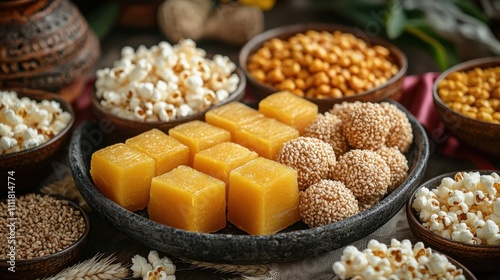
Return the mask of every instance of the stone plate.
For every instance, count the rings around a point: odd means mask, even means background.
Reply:
[[[314,228],[310,228],[299,222],[276,234],[271,235],[251,236],[240,231],[230,224],[224,229],[216,233],[197,233],[174,228],[157,223],[148,219],[146,210],[131,212],[119,206],[104,196],[95,186],[89,173],[90,161],[93,152],[112,143],[106,143],[105,133],[112,133],[113,127],[87,121],[81,124],[74,133],[70,143],[69,156],[71,170],[77,186],[85,200],[101,218],[127,237],[143,245],[166,253],[172,256],[193,260],[216,263],[237,264],[249,264],[293,261],[315,256],[345,246],[370,234],[390,220],[405,204],[423,177],[429,155],[429,143],[424,129],[410,113],[397,103],[396,105],[407,114],[412,125],[414,141],[408,153],[409,170],[407,178],[398,188],[370,209],[339,222]]]

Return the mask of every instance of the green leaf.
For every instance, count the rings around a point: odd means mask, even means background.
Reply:
[[[388,15],[386,21],[386,30],[388,38],[394,39],[400,36],[404,31],[405,27],[407,24],[407,18],[403,9],[401,2],[397,0],[393,0],[388,2]]]
[[[119,16],[120,8],[118,2],[114,1],[107,1],[99,7],[94,11],[87,15],[86,19],[90,27],[94,32],[99,39],[103,39],[110,31],[114,26]]]
[[[480,8],[476,5],[475,1],[465,0],[452,0],[453,3],[465,13],[485,23],[489,23],[489,19]]]

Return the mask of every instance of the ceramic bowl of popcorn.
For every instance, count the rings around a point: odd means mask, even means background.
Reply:
[[[8,184],[8,188],[20,192],[37,187],[48,175],[52,173],[53,168],[60,168],[61,162],[64,162],[62,151],[70,136],[75,118],[72,106],[59,95],[38,90],[20,89],[3,91],[0,98],[3,109],[2,113],[1,136],[0,179]]]
[[[461,263],[473,272],[500,272],[500,234],[499,230],[500,218],[500,177],[498,171],[478,170],[447,173],[436,177],[422,184],[413,194],[406,207],[408,223],[411,231],[419,240],[423,241],[426,245],[447,255]]]
[[[376,102],[393,97],[396,101],[402,90],[403,80],[407,71],[407,60],[405,54],[395,46],[379,38],[365,34],[361,30],[346,26],[316,23],[302,23],[300,24],[280,27],[263,32],[250,39],[242,48],[239,54],[239,64],[242,68],[247,78],[249,92],[259,99],[263,98],[274,92],[287,90],[302,96],[318,105],[320,112],[328,111],[336,103],[359,101]]]
[[[463,143],[468,145],[488,157],[496,158],[500,156],[500,114],[500,90],[495,82],[489,77],[496,77],[500,72],[500,57],[486,57],[463,62],[443,72],[434,82],[433,89],[434,106],[438,115],[444,123],[448,132]]]
[[[241,100],[245,94],[246,78],[242,71],[226,56],[218,54],[214,55],[207,55],[204,50],[197,48],[192,40],[187,39],[173,45],[163,42],[148,49],[142,46],[135,50],[129,47],[122,48],[120,60],[116,61],[113,67],[98,70],[95,91],[91,97],[91,106],[94,114],[99,122],[111,125],[110,135],[123,139],[154,128],[167,132],[172,127],[193,120],[204,120],[204,115],[207,110],[229,102]]]

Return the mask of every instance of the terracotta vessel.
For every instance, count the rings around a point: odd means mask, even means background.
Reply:
[[[99,42],[92,30],[90,30],[86,21],[73,3],[68,0],[8,0],[0,2],[0,89],[17,88],[27,88],[40,89],[55,92],[68,85],[88,70],[96,61],[100,54],[100,47]]]

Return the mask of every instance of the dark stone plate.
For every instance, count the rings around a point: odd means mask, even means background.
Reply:
[[[105,142],[105,133],[112,133],[113,128],[103,123],[96,124],[91,122],[83,122],[74,133],[70,143],[69,158],[76,185],[87,202],[99,216],[127,237],[141,244],[156,250],[162,251],[170,255],[187,259],[217,263],[238,264],[249,264],[293,261],[315,256],[345,246],[370,234],[390,220],[405,204],[423,177],[429,155],[429,143],[424,129],[406,109],[396,104],[402,110],[407,113],[413,128],[414,140],[410,150],[406,155],[409,163],[409,170],[407,178],[398,188],[370,209],[339,222],[315,228],[308,228],[302,223],[297,223],[281,232],[272,235],[252,236],[243,233],[230,224],[220,232],[211,234],[191,232],[174,228],[157,223],[148,219],[145,211],[131,212],[119,206],[104,196],[95,186],[89,173],[90,159],[93,152],[109,144]]]

